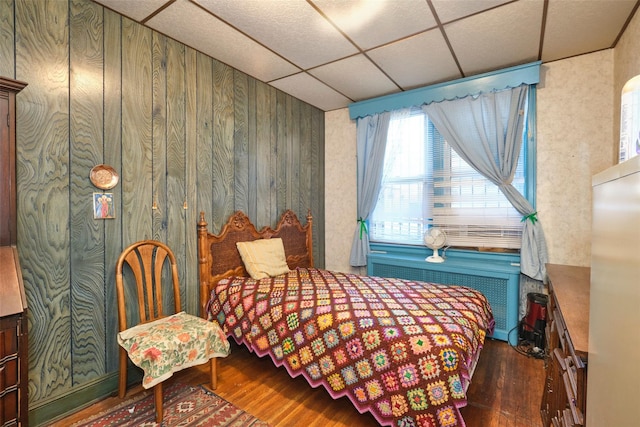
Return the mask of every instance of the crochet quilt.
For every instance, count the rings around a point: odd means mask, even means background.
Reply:
[[[494,322],[490,306],[485,296],[472,288],[404,280],[346,274],[311,268],[299,268],[283,275],[257,280],[245,277],[233,277],[221,280],[212,292],[207,308],[209,320],[217,321],[227,334],[260,356],[269,355],[276,365],[285,367],[292,377],[303,375],[314,388],[322,384],[334,399],[347,395],[359,412],[370,411],[381,425],[406,426],[466,426],[458,409],[466,405],[466,388],[486,335],[492,333]]]

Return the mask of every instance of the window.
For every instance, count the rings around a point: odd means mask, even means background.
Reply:
[[[375,242],[422,245],[424,232],[431,226],[437,226],[447,233],[447,245],[461,247],[520,248],[521,242],[522,218],[496,186],[473,169],[452,150],[422,110],[418,108],[395,113],[390,120],[381,190],[378,201],[369,221],[370,241]],[[513,184],[525,197],[526,180],[525,169],[526,139],[523,134],[523,144]]]

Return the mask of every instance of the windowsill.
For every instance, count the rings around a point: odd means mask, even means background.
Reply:
[[[520,261],[520,253],[501,250],[488,251],[486,247],[481,250],[473,248],[445,248],[439,250],[439,254],[444,258],[458,261],[483,262],[514,265],[519,265]],[[415,259],[424,259],[433,254],[433,251],[425,246],[415,245],[404,245],[384,243],[370,242],[370,248],[372,253],[381,253],[400,258]]]
[[[521,251],[517,249],[501,248],[476,247],[453,247],[450,249],[465,250],[474,251],[484,253],[502,253],[515,254],[519,255]]]

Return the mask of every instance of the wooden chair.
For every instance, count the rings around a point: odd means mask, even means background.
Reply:
[[[157,424],[163,421],[163,399],[162,382],[176,371],[187,367],[209,362],[210,368],[210,388],[215,389],[217,385],[216,363],[217,357],[226,356],[229,352],[229,343],[217,324],[181,311],[178,269],[175,256],[168,246],[161,242],[152,240],[144,240],[133,244],[126,248],[119,257],[116,266],[116,284],[119,326],[118,341],[120,345],[119,358],[119,398],[125,398],[127,382],[127,358],[146,372],[142,387],[148,388],[153,387],[154,393]],[[124,264],[129,266],[135,281],[135,286],[129,286],[126,292],[123,271]],[[169,298],[172,294],[174,303],[164,304],[163,297]],[[134,299],[135,303],[129,303],[125,298]],[[127,321],[127,307],[131,320]],[[159,363],[160,359],[171,364]],[[137,314],[133,305],[137,305]]]

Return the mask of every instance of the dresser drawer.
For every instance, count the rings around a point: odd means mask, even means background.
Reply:
[[[586,370],[586,366],[582,360],[573,353],[565,358],[565,362],[566,370],[564,375],[565,387],[567,391],[568,403],[570,409],[573,417],[573,423],[576,425],[584,425],[585,420],[584,417],[586,406],[586,381],[587,377]]]
[[[565,427],[575,427],[576,425],[573,421],[572,413],[569,409],[565,409],[563,412],[562,417],[562,426]]]
[[[557,332],[557,336],[558,340],[552,348],[560,347],[565,355],[567,354],[567,341],[566,343],[567,337],[567,329],[561,314],[557,308],[555,312],[553,321]]]
[[[18,417],[19,393],[19,376],[20,372],[18,352],[18,337],[19,331],[18,327],[19,323],[18,318],[14,316],[11,316],[0,320],[0,420],[4,423],[8,422],[13,423]]]
[[[555,347],[553,344],[556,343],[556,345],[558,340],[557,333],[555,327],[555,325],[552,320],[551,322],[545,325],[545,360],[548,360],[549,354],[549,350]]]
[[[0,421],[5,421],[6,425],[16,425],[18,419],[19,409],[19,394],[18,385],[14,384],[13,386],[6,388],[0,392]]]
[[[17,425],[27,425],[26,417],[21,416],[22,409],[21,406],[26,399],[26,395],[23,388],[22,381],[23,372],[20,370],[25,369],[20,356],[21,336],[22,332],[21,329],[22,319],[20,315],[16,315],[0,318],[0,425],[16,426]],[[22,392],[25,397],[20,397]]]
[[[19,380],[19,374],[18,359],[16,355],[11,357],[7,358],[0,361],[0,399],[3,395],[4,390],[12,387],[17,385]]]
[[[553,427],[574,427],[577,425],[572,422],[572,416],[569,409],[565,409],[564,411],[559,411],[557,415],[552,418],[551,422]]]
[[[567,403],[570,408],[565,409],[565,413],[564,417],[567,422],[570,422],[570,425],[576,425],[580,426],[584,425],[584,414],[580,408],[578,408],[577,401],[571,386],[571,382],[568,376],[570,375],[566,371],[563,376],[564,383],[567,399]]]
[[[20,319],[16,316],[12,316],[0,319],[0,364],[6,358],[10,356],[17,355],[18,351],[18,340]]]

